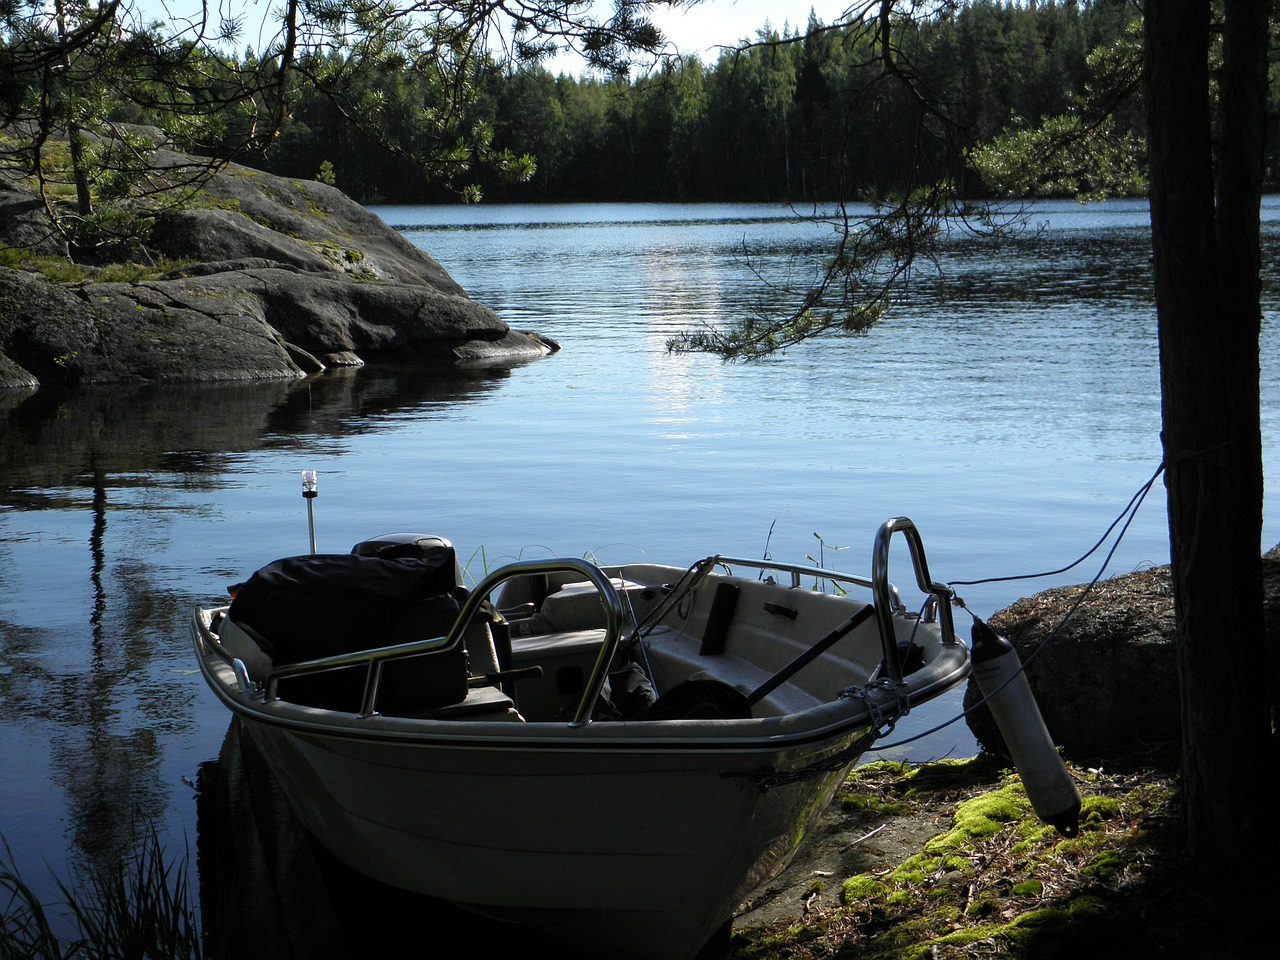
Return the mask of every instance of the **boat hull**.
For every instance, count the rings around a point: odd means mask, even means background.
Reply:
[[[440,745],[380,744],[300,733],[248,720],[249,728],[304,826],[352,869],[394,886],[449,900],[494,917],[519,921],[545,936],[582,949],[608,949],[612,956],[645,958],[693,956],[751,891],[782,871],[857,756],[846,751],[861,731],[782,756],[766,749],[719,756],[672,750],[485,749]],[[795,770],[838,756],[836,769],[815,771],[796,782],[765,787],[756,782],[761,771]]]

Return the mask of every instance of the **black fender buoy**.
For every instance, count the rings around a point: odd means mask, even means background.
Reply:
[[[1050,737],[1016,652],[1008,640],[999,636],[983,621],[975,617],[972,632],[971,658],[974,678],[996,722],[1038,817],[1067,837],[1078,833],[1081,800],[1075,785]]]

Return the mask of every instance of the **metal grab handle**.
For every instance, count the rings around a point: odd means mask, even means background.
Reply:
[[[279,682],[290,677],[363,665],[367,669],[359,716],[370,716],[375,713],[384,663],[389,660],[447,650],[461,642],[463,634],[484,601],[500,585],[511,578],[569,571],[576,572],[591,582],[600,594],[606,617],[606,633],[602,647],[572,725],[587,723],[607,676],[608,668],[618,644],[622,614],[621,602],[609,578],[595,564],[576,558],[558,558],[546,560],[519,561],[505,566],[485,577],[469,595],[449,631],[444,637],[370,649],[277,667],[265,679],[265,700],[277,699]]]
[[[845,583],[869,590],[874,585],[867,578],[824,568],[779,562],[771,560],[728,557],[718,555],[703,562],[713,562],[724,567],[732,574],[732,568],[740,566],[762,571],[771,571],[788,574],[790,578],[790,586],[794,589],[802,587],[802,576],[825,580],[835,583]]]
[[[888,577],[888,563],[890,543],[894,533],[900,532],[906,538],[919,588],[936,598],[943,642],[949,644],[956,642],[951,605],[953,592],[948,586],[932,581],[929,575],[925,553],[920,535],[914,523],[906,517],[886,519],[877,532],[873,547],[872,574],[874,602],[889,677],[896,684],[903,680],[897,649],[896,634],[894,629]]]
[[[593,584],[600,595],[606,617],[606,634],[599,653],[571,726],[581,726],[589,723],[592,712],[607,678],[608,670],[617,649],[623,615],[621,602],[610,578],[594,564],[577,558],[558,558],[547,560],[519,561],[503,567],[483,579],[469,596],[445,642],[446,647],[458,640],[481,603],[502,583],[517,576],[532,576],[568,570],[579,573]]]

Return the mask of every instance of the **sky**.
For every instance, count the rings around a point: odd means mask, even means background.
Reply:
[[[651,19],[683,53],[697,53],[705,60],[714,61],[718,54],[714,48],[719,45],[733,45],[743,38],[750,38],[767,20],[780,32],[785,22],[799,29],[807,24],[811,8],[824,23],[832,22],[849,7],[853,0],[723,0],[704,0],[692,8],[684,9],[657,8],[652,12]]]
[[[651,12],[651,18],[681,53],[698,53],[705,62],[713,62],[718,56],[718,47],[735,45],[744,38],[749,38],[768,21],[779,31],[786,24],[799,28],[806,24],[812,9],[824,23],[834,22],[855,0],[702,0],[691,8],[656,7]],[[243,41],[257,46],[258,27],[264,15],[276,7],[276,0],[209,0],[209,7],[215,11],[220,7],[243,16],[244,26]],[[189,16],[200,9],[199,0],[139,0],[138,6],[151,16],[167,19],[167,13]],[[583,67],[581,59],[562,57],[547,66],[554,72],[578,73]],[[609,0],[598,0],[599,7],[608,8]]]

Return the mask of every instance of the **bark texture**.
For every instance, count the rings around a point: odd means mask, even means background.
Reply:
[[[1146,4],[1146,54],[1153,247],[1161,365],[1163,430],[1182,713],[1184,807],[1189,852],[1203,863],[1230,863],[1262,842],[1275,847],[1275,827],[1266,800],[1275,772],[1267,678],[1274,658],[1264,639],[1261,578],[1262,465],[1259,399],[1259,214],[1266,73],[1267,4],[1229,0],[1223,5],[1225,32],[1217,103],[1210,82],[1211,4],[1205,1]]]

